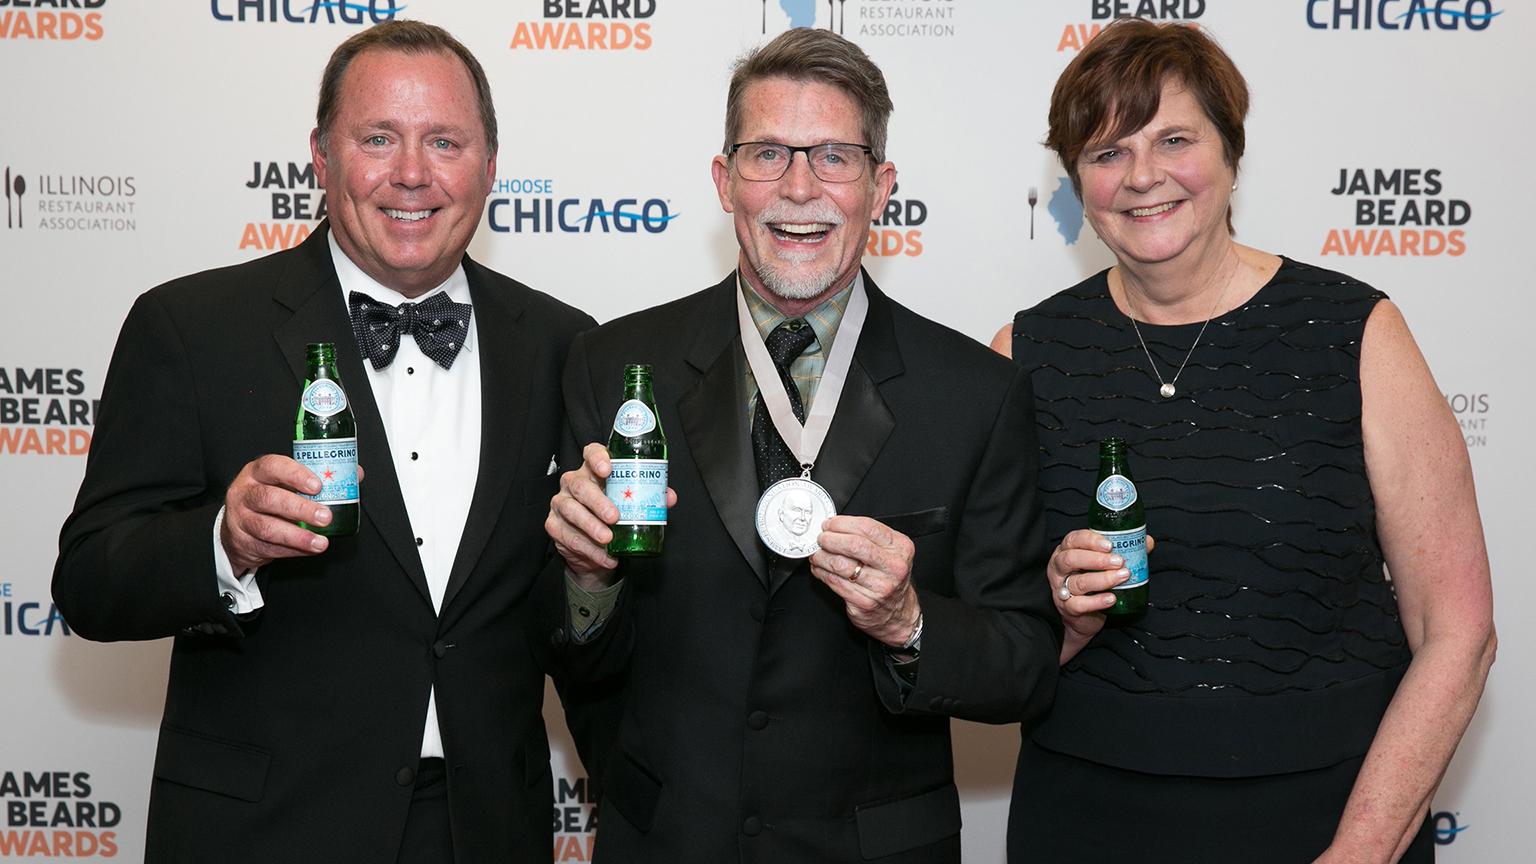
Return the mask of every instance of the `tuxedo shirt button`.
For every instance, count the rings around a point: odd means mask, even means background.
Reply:
[[[752,712],[748,715],[747,722],[748,727],[755,731],[759,731],[767,727],[769,723],[769,717],[766,712],[760,710]]]
[[[406,370],[408,375],[414,375],[414,367],[407,367]]]
[[[742,822],[742,829],[743,833],[749,836],[756,836],[762,831],[762,824],[760,818],[753,816],[749,816]]]
[[[403,786],[410,786],[414,783],[415,777],[415,773],[413,769],[409,767],[399,769],[395,778],[398,785]]]
[[[417,461],[419,458],[419,453],[413,450],[410,455],[410,459],[413,461]]]
[[[419,547],[423,545],[425,541],[420,536],[415,539],[415,544]]]

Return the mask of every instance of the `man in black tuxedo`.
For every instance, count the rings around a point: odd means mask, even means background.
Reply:
[[[140,296],[124,325],[105,384],[98,428],[74,512],[63,528],[53,587],[57,603],[76,633],[97,640],[175,638],[149,808],[147,861],[505,862],[550,860],[551,780],[541,706],[544,675],[529,641],[534,578],[549,556],[541,522],[558,479],[552,477],[562,415],[558,375],[573,335],[594,322],[573,308],[480,266],[465,255],[496,171],[496,122],[485,72],[463,45],[435,26],[401,20],[361,32],[336,49],[323,77],[312,155],[331,218],[300,246],[250,263],[178,279]],[[364,478],[359,532],[327,540],[294,523],[326,525],[331,513],[302,494],[320,491],[316,476],[288,457],[309,342],[336,342],[342,382],[356,417]]]
[[[564,474],[546,526],[563,558],[571,612],[564,636],[573,655],[592,654],[591,682],[565,704],[586,758],[603,771],[606,790],[596,848],[598,862],[959,862],[960,807],[952,769],[949,718],[1011,723],[1039,715],[1052,697],[1061,632],[1046,582],[1028,378],[978,343],[913,313],[883,294],[859,267],[870,220],[881,215],[896,176],[883,151],[890,102],[881,73],[859,48],[826,30],[801,29],[783,34],[739,63],[728,95],[726,151],[713,159],[713,177],[740,244],[739,268],[711,289],[613,322],[576,338],[564,379],[571,445],[606,440],[619,400],[623,363],[651,363],[661,425],[669,437],[671,508],[660,558],[615,560],[603,549],[619,513],[601,488],[611,466],[604,446],[589,443],[580,468]],[[803,560],[790,527],[809,499],[799,478],[807,464],[840,513],[813,531],[820,550]],[[824,446],[792,445],[803,417],[808,429],[834,408]],[[839,375],[840,351],[852,350],[851,364]],[[622,698],[614,727],[602,715]]]

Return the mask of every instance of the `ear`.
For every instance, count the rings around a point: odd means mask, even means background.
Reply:
[[[309,140],[313,165],[317,184],[323,189],[326,184],[327,168],[326,157],[319,145],[319,130],[317,126],[311,133]]]
[[[875,187],[875,194],[874,199],[869,217],[871,221],[878,220],[884,214],[885,208],[896,182],[897,171],[893,163],[888,161],[876,166],[873,179]]]
[[[486,183],[487,195],[494,184],[496,176],[496,170],[498,151],[492,151],[489,157],[487,165]]]
[[[728,156],[721,154],[713,157],[711,164],[711,174],[717,189],[717,193],[723,210],[728,213],[734,212],[734,207],[730,196],[731,174]]]

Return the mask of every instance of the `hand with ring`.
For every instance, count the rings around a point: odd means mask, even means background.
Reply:
[[[817,540],[820,550],[809,558],[812,574],[844,601],[846,613],[852,624],[872,638],[894,648],[902,647],[913,633],[920,615],[918,597],[910,578],[915,546],[907,536],[867,517],[840,515],[827,519]]]
[[[1103,628],[1106,619],[1105,610],[1112,606],[1115,599],[1111,589],[1130,577],[1120,556],[1112,554],[1109,541],[1093,531],[1082,529],[1067,534],[1051,556],[1047,568],[1047,576],[1053,588],[1055,603],[1065,625],[1065,635],[1060,662],[1065,663],[1079,651]],[[1155,543],[1149,535],[1146,548],[1151,551]]]

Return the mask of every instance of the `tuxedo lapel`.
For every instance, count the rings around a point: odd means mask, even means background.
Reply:
[[[472,502],[446,588],[442,609],[446,612],[477,563],[502,513],[525,437],[531,383],[526,372],[534,367],[535,351],[532,342],[522,330],[523,299],[508,291],[493,290],[480,266],[466,257],[464,263],[474,307],[476,356],[480,364],[482,419],[479,468]]]
[[[745,372],[735,309],[736,278],[734,272],[705,295],[697,313],[681,331],[697,334],[684,359],[703,375],[678,401],[678,411],[687,443],[719,517],[748,564],[765,587],[770,583],[766,554],[754,528],[758,488],[750,441],[750,429],[740,394]]]
[[[324,223],[300,247],[274,289],[274,299],[294,314],[274,330],[274,337],[295,375],[297,395],[307,373],[306,346],[312,342],[330,341],[336,343],[338,364],[356,422],[359,441],[359,460],[367,475],[361,485],[361,510],[429,606],[431,602],[424,571],[412,540],[413,534],[388,446],[388,440],[351,327],[330,254]]]

